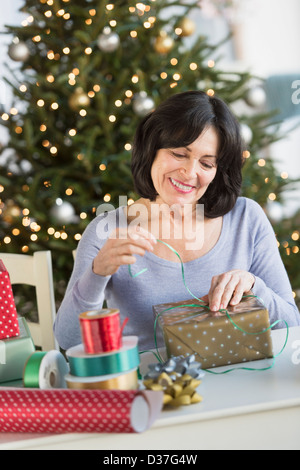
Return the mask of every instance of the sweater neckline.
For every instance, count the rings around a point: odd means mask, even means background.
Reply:
[[[192,266],[200,261],[198,260],[204,261],[208,260],[216,254],[216,253],[220,252],[226,238],[226,235],[228,231],[229,216],[227,212],[223,217],[222,224],[221,232],[219,237],[216,243],[207,253],[200,257],[194,259],[187,262],[183,263],[184,266]],[[166,266],[173,267],[177,267],[181,262],[167,260],[158,256],[151,252],[146,252],[144,256],[147,259],[152,262]],[[121,218],[125,220],[123,216],[125,211],[123,210],[125,206],[120,206],[118,210],[123,212]]]

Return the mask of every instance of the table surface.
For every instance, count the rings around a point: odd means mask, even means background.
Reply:
[[[284,350],[275,360],[273,367],[268,370],[241,370],[240,367],[252,367],[258,369],[263,369],[273,364],[273,359],[257,361],[230,366],[236,370],[223,374],[214,374],[206,373],[198,389],[203,398],[201,403],[181,407],[174,409],[164,409],[149,430],[138,434],[74,434],[56,435],[4,434],[0,435],[0,449],[127,449],[220,449],[224,448],[239,449],[279,449],[300,449],[300,327],[289,328],[289,338]],[[273,351],[275,356],[282,348],[286,338],[286,329],[272,330]],[[141,370],[143,374],[149,363],[156,362],[153,354],[148,353],[141,355]],[[219,373],[226,371],[229,367],[220,367],[212,370]]]

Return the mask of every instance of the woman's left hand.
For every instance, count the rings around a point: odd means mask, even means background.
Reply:
[[[211,282],[211,286],[209,292],[202,300],[207,301],[211,311],[216,311],[227,308],[228,304],[233,306],[239,303],[245,293],[250,291],[255,282],[255,277],[247,271],[235,269],[213,277]]]

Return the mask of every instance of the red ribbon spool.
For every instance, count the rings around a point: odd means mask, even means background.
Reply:
[[[90,311],[82,313],[79,317],[82,337],[85,351],[88,354],[95,354],[117,350],[122,346],[122,331],[125,325],[125,321],[121,328],[120,321],[120,314],[118,309],[102,309],[100,310]]]

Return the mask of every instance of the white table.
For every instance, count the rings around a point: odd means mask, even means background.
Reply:
[[[266,371],[249,371],[239,370],[223,375],[206,374],[198,390],[203,397],[203,402],[172,410],[163,410],[160,416],[149,430],[140,434],[72,434],[44,436],[16,435],[0,435],[0,449],[67,450],[71,449],[82,450],[87,449],[102,450],[171,450],[175,450],[228,449],[300,449],[300,364],[295,363],[300,359],[300,326],[289,329],[289,340],[283,352],[277,359],[273,368]],[[276,330],[272,332],[274,354],[280,351],[284,343],[286,330]],[[268,366],[273,360],[264,360],[245,364],[248,366],[262,368]],[[142,369],[150,362],[155,362],[152,354],[147,357],[142,354]],[[225,368],[219,368],[215,371],[227,370]]]

